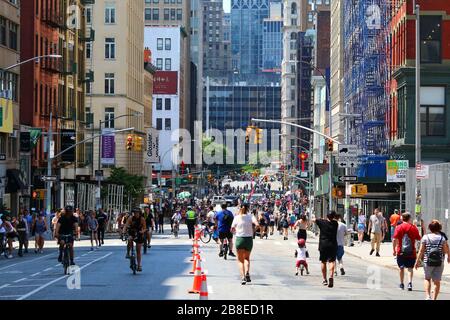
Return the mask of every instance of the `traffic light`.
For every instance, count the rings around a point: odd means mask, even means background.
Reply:
[[[258,128],[254,129],[256,130],[255,141],[254,139],[255,143],[256,144],[260,144],[262,143],[263,135],[263,129]]]
[[[126,145],[126,149],[130,151],[132,150],[133,146],[133,137],[132,135],[128,135]]]
[[[304,164],[304,163],[308,158],[308,154],[304,152],[301,152],[299,155],[299,157],[301,161],[301,170],[304,171],[305,171]]]
[[[141,152],[143,148],[143,138],[139,136],[135,136],[134,151]]]
[[[333,140],[329,139],[327,141],[327,150],[331,152],[333,151],[333,149],[334,145]]]
[[[248,144],[250,143],[250,136],[252,132],[255,127],[251,126],[247,127],[246,130],[245,143]]]
[[[39,194],[35,191],[32,192],[32,197],[33,199],[37,199],[38,195]]]

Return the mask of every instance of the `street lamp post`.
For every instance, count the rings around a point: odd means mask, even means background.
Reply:
[[[99,133],[102,134],[102,124],[105,123],[105,124],[117,119],[124,117],[137,117],[142,116],[142,113],[136,112],[135,113],[123,115],[118,116],[112,119],[104,120],[105,121],[99,120]],[[102,208],[101,197],[101,176],[97,177],[98,181],[98,187],[96,197],[96,204],[97,210],[98,210]],[[101,140],[102,135],[100,135],[99,138],[98,159],[98,170],[100,173],[101,167]]]
[[[416,188],[415,192],[416,196],[416,204],[415,208],[416,218],[418,225],[421,225],[421,180],[417,178],[418,169],[421,167],[421,130],[420,97],[421,75],[421,54],[420,31],[420,5],[415,3],[414,12],[416,15],[416,40],[415,38],[416,46],[416,70],[415,75],[416,79],[415,92],[415,116],[416,120],[415,153],[415,158]]]

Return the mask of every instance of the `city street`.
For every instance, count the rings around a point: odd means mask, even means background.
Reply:
[[[44,254],[35,254],[32,249],[24,258],[0,259],[0,300],[62,300],[97,299],[101,300],[116,299],[133,300],[158,299],[199,299],[199,294],[188,294],[188,290],[192,288],[193,276],[188,273],[192,268],[190,249],[192,243],[189,239],[184,225],[180,236],[177,240],[167,233],[154,236],[151,249],[143,259],[143,272],[133,275],[125,258],[125,244],[119,239],[108,239],[100,249],[90,252],[90,241],[75,242],[76,250],[76,264],[81,268],[80,289],[69,289],[67,285],[68,276],[64,276],[62,267],[57,261],[55,242],[47,242]],[[334,288],[325,287],[321,284],[320,265],[318,261],[317,241],[313,239],[308,240],[310,275],[295,276],[295,264],[294,251],[296,247],[295,235],[290,235],[289,241],[283,241],[281,236],[275,234],[267,240],[255,239],[251,270],[252,282],[241,286],[237,265],[236,258],[229,257],[226,261],[218,256],[218,246],[212,241],[206,245],[201,244],[202,267],[207,276],[209,300],[253,299],[282,300],[288,299],[301,300],[358,299],[391,300],[424,300],[422,275],[415,277],[413,292],[398,290],[398,275],[397,271],[348,254],[344,256],[346,275],[336,277]],[[442,286],[441,299],[450,300],[450,283],[446,282]],[[368,276],[376,280],[367,282]],[[376,279],[381,280],[378,289]],[[34,248],[34,243],[30,242],[30,248]],[[69,281],[69,287],[74,287],[73,283]]]

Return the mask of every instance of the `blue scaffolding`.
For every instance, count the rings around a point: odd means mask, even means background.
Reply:
[[[344,0],[344,103],[349,103],[349,112],[362,115],[360,119],[355,119],[351,121],[349,140],[351,144],[356,144],[364,153],[360,156],[361,164],[358,168],[357,176],[370,178],[385,176],[385,160],[389,159],[389,140],[386,119],[388,111],[389,99],[389,56],[388,52],[390,0]]]

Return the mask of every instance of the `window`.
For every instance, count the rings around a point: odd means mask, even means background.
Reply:
[[[114,73],[105,73],[105,94],[114,94],[115,90],[114,89]]]
[[[182,9],[177,9],[177,20],[181,21],[182,19]]]
[[[18,44],[17,38],[18,36],[18,25],[11,21],[9,21],[9,47],[14,50],[17,50],[18,48],[17,44]]]
[[[153,9],[153,20],[158,21],[159,19],[159,9],[155,8],[157,9]]]
[[[165,130],[171,130],[171,120],[172,119],[169,118],[165,119]]]
[[[177,2],[178,4],[182,4],[182,0],[177,0]]]
[[[90,95],[92,92],[92,82],[86,82],[85,90],[87,95]]]
[[[170,19],[172,20],[176,20],[176,9],[170,9]]]
[[[0,74],[0,94],[1,96],[1,91],[6,91],[7,92],[7,96],[8,98],[13,100],[14,101],[18,101],[18,75],[14,73],[6,71],[1,73]]]
[[[115,38],[106,38],[105,41],[105,59],[115,59]]]
[[[165,8],[164,11],[164,20],[170,20],[170,9]]]
[[[163,59],[161,58],[157,58],[156,61],[156,66],[158,70],[163,70]]]
[[[165,60],[165,70],[167,71],[171,71],[171,60],[172,59],[168,58],[166,59]]]
[[[162,118],[157,118],[156,121],[156,129],[160,131],[162,130]]]
[[[87,24],[91,24],[92,22],[92,9],[91,7],[87,7],[85,12],[86,18],[86,22]]]
[[[108,107],[106,108],[105,109],[105,119],[104,128],[114,128],[114,108]]]
[[[170,52],[171,48],[171,40],[170,38],[166,38],[165,41],[165,50],[169,50]]]
[[[157,98],[156,101],[156,110],[162,110],[162,98]]]
[[[105,8],[105,24],[114,24],[115,22],[115,7],[111,6]]]
[[[171,110],[171,100],[170,98],[166,98],[165,101],[165,110]]]
[[[421,62],[426,63],[441,63],[441,41],[442,33],[441,35],[442,16],[421,16],[420,36],[421,38]]]
[[[445,127],[445,122],[446,118],[445,111],[445,87],[421,87],[421,136],[445,136],[446,132]]]
[[[151,20],[152,18],[151,13],[151,9],[149,8],[145,8],[145,12],[144,17],[145,15],[145,20]]]
[[[93,43],[90,42],[86,43],[86,59],[90,59],[91,58],[92,48],[92,44]]]
[[[0,16],[0,44],[6,46],[7,44],[6,28],[6,24],[7,20],[3,17]]]
[[[294,3],[292,3],[291,8],[291,14],[297,14],[297,5],[294,1]]]
[[[157,38],[157,50],[163,50],[163,38]]]
[[[151,2],[151,0],[145,0],[146,5],[147,4],[150,4]]]

